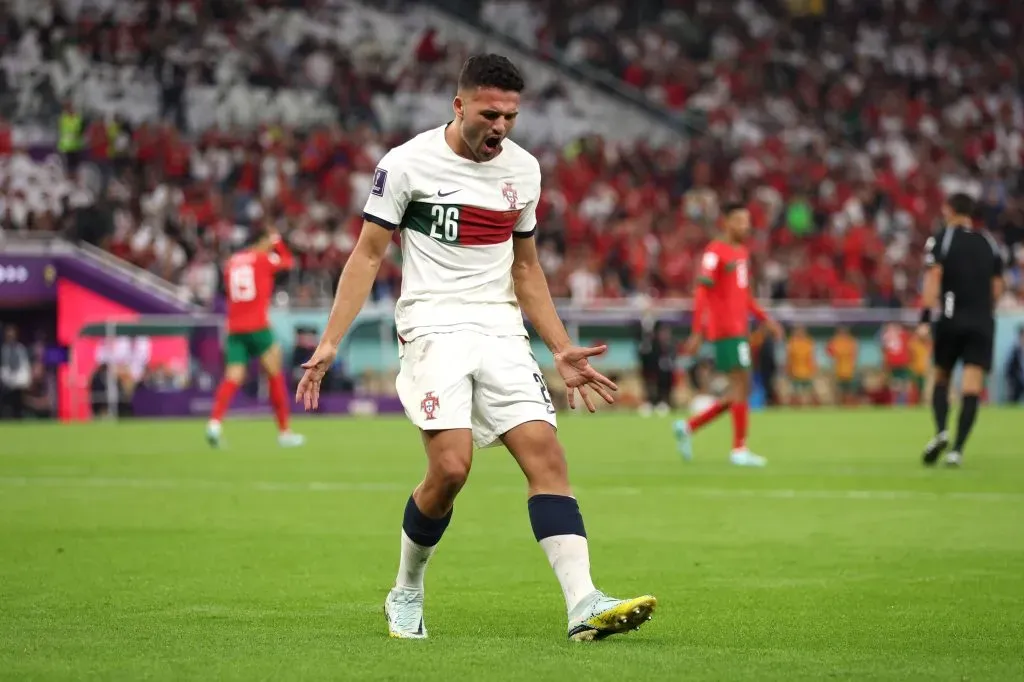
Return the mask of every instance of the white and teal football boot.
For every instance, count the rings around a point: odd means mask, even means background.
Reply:
[[[218,421],[212,420],[208,422],[206,430],[206,439],[209,445],[214,448],[218,448],[222,447],[222,424]]]
[[[278,442],[280,447],[285,448],[293,448],[302,446],[305,442],[305,438],[303,435],[294,433],[290,431],[280,432],[278,436]]]
[[[730,463],[735,466],[750,467],[765,467],[768,461],[763,457],[755,454],[745,448],[734,449],[730,455]]]
[[[678,452],[685,461],[691,461],[693,457],[693,452],[692,433],[686,420],[679,419],[674,423],[673,430],[677,445]]]

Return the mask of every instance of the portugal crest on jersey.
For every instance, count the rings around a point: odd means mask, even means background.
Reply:
[[[509,203],[509,209],[516,209],[518,202],[518,193],[511,182],[505,182],[502,189],[502,195]]]
[[[432,420],[436,419],[435,412],[439,409],[440,403],[438,398],[433,391],[428,391],[421,402],[421,408],[424,413],[427,420]]]

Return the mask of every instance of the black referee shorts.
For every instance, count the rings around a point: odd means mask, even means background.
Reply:
[[[952,320],[941,320],[935,324],[933,354],[934,364],[939,368],[951,372],[960,360],[966,365],[980,366],[986,373],[991,370],[993,357],[994,335],[994,324],[990,322],[980,323],[965,323]]]

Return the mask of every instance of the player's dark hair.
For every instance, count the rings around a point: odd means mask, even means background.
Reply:
[[[266,236],[266,231],[260,227],[252,227],[241,245],[241,249],[246,250],[254,247],[262,241]]]
[[[459,77],[458,86],[460,90],[489,87],[504,91],[521,92],[525,86],[523,78],[517,67],[507,58],[501,55],[491,53],[471,56],[465,63]]]
[[[240,250],[246,250],[251,249],[264,242],[270,234],[270,230],[263,224],[257,223],[251,227],[244,241],[240,247]]]
[[[976,202],[971,196],[965,193],[955,193],[948,197],[946,202],[953,213],[959,216],[963,216],[973,218],[976,211]]]
[[[744,203],[739,201],[730,201],[723,204],[721,208],[721,214],[723,217],[727,217],[736,211],[747,210],[748,206]]]

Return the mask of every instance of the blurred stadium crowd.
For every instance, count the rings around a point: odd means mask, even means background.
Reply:
[[[793,0],[718,2],[707,0],[501,0],[424,3],[358,3],[341,0],[11,0],[0,22],[0,231],[68,231],[185,287],[200,303],[210,303],[218,292],[218,261],[257,224],[272,225],[287,237],[302,265],[286,284],[292,304],[316,304],[329,294],[358,233],[362,205],[377,158],[421,127],[442,122],[456,72],[468,53],[512,45],[529,56],[522,139],[541,158],[546,186],[539,213],[541,254],[555,294],[578,300],[689,296],[700,249],[713,233],[719,204],[734,197],[748,200],[756,225],[753,244],[759,295],[776,299],[896,307],[915,303],[925,238],[937,227],[943,194],[964,190],[982,199],[978,217],[1004,245],[1009,266],[1005,307],[1024,303],[1024,5],[1006,0]],[[634,123],[647,117],[680,132],[676,139],[607,134],[616,115]],[[374,296],[396,297],[401,269],[397,260],[383,267]]]

